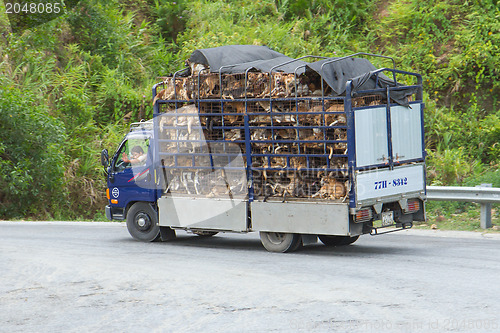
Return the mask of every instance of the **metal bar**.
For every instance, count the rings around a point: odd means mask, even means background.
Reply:
[[[482,203],[480,209],[480,225],[482,229],[487,229],[492,227],[492,223],[491,204],[489,203]]]
[[[416,100],[419,101],[423,100],[423,91],[422,86],[423,80],[421,75],[416,73],[400,70],[388,68],[381,68],[372,72],[372,76],[374,74],[376,74],[378,78],[378,74],[383,72],[386,71],[392,72],[395,78],[395,74],[399,74],[412,76],[416,77],[417,81],[417,84],[408,86],[406,85],[391,87],[391,90],[405,90],[413,88],[417,88],[418,89],[417,93]],[[358,91],[358,93],[368,92],[370,91]],[[378,91],[378,89],[374,90],[371,91]]]
[[[198,72],[197,81],[197,88],[198,94],[197,98],[198,102],[198,108],[199,106],[199,100],[201,99],[200,90],[200,81],[201,73],[204,71],[209,71],[209,68],[204,68],[206,69],[203,69]],[[207,73],[210,74],[210,73],[211,72]]]
[[[322,97],[316,97],[304,96],[297,99],[300,101],[321,101]],[[200,102],[206,102],[213,103],[223,101],[228,101],[228,99],[217,99],[213,98],[215,99],[200,99]],[[344,100],[344,97],[325,96],[324,99],[327,100],[335,100],[339,101]],[[288,98],[273,98],[274,101],[295,101],[296,99],[295,97],[292,97]],[[269,101],[269,98],[251,98],[252,102],[265,101]],[[234,99],[230,99],[229,102],[244,102],[246,98],[236,98]],[[172,102],[175,100],[171,99],[173,100],[167,100]],[[385,91],[383,88],[381,91]],[[369,93],[371,91],[365,91]],[[336,111],[339,112],[343,112],[341,111]]]
[[[492,227],[492,223],[491,216],[492,218],[491,209],[491,203],[481,203],[480,212],[480,225],[482,229],[487,229]],[[492,184],[482,184],[476,187],[487,188],[492,188]]]
[[[251,147],[251,138],[249,121],[249,117],[248,113],[244,113],[244,126],[245,144],[246,166],[247,178],[250,185],[248,189],[248,196],[249,202],[254,202],[254,192],[253,175],[252,158]]]
[[[355,144],[355,125],[354,112],[352,106],[352,98],[351,93],[352,85],[352,81],[348,81],[346,84],[346,96],[344,102],[344,110],[346,114],[347,135],[348,147],[348,173],[350,188],[348,189],[349,195],[349,208],[356,208],[356,196],[354,182],[354,172],[356,165]]]
[[[387,136],[388,156],[389,162],[389,166],[391,170],[394,168],[393,145],[392,142],[392,129],[391,116],[390,91],[388,85],[387,87],[386,93],[387,95],[386,116]]]
[[[178,98],[177,97],[177,91],[176,78],[177,74],[185,70],[190,67],[186,67],[188,68],[185,68],[175,72],[173,75],[173,80],[172,78],[173,84],[174,92],[175,108],[177,109]]]
[[[160,115],[159,110],[159,104],[157,100],[153,107],[154,111],[153,112],[153,126],[154,130],[152,134],[153,135],[152,146],[153,162],[154,160],[153,168],[156,176],[156,172],[161,175],[165,175],[161,172],[161,167],[160,163],[162,163],[160,153],[160,147],[159,140],[158,136],[160,132],[159,125],[159,119]],[[163,190],[160,186],[156,186],[155,197],[156,200],[161,197]],[[153,99],[156,95],[156,89],[157,85],[154,85],[153,90]],[[163,178],[163,183],[167,183],[166,177]],[[156,184],[162,184],[160,182]],[[155,178],[155,184],[156,182],[156,177]]]
[[[408,222],[410,223],[403,223],[402,226],[396,229],[391,229],[387,231],[380,232],[377,230],[385,228],[392,227],[397,224],[381,227],[372,227],[372,229],[370,231],[370,235],[373,236],[389,233],[390,233],[406,229],[412,228],[413,224],[414,223]]]
[[[157,87],[162,84],[164,84],[163,82],[159,82],[154,85],[152,89],[152,93],[153,101],[157,93]],[[158,101],[157,101],[154,106],[154,112],[153,114],[155,115],[159,113],[159,108],[156,107]]]
[[[424,120],[424,111],[425,105],[422,101],[422,103],[420,103],[420,120],[422,125],[421,128],[421,136],[422,154],[422,158],[424,158],[425,159],[427,154],[425,142],[425,137]],[[410,103],[410,105],[409,103],[410,109],[412,104]]]
[[[274,66],[270,69],[270,74],[276,68],[298,61],[305,58],[312,58],[327,59],[327,57],[310,55],[306,55],[299,58],[293,59],[290,60],[279,64]],[[300,65],[302,66],[298,66],[295,70],[300,67],[306,65]]]
[[[245,86],[244,91],[245,103],[246,103],[247,98],[247,94],[248,78],[248,74],[250,70],[253,67],[250,67],[245,70]],[[246,104],[245,106],[245,111],[246,109]]]

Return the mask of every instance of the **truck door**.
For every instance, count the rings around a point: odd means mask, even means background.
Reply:
[[[155,191],[154,178],[151,171],[152,159],[151,149],[149,149],[149,137],[145,136],[135,136],[129,135],[121,144],[113,159],[109,178],[110,198],[115,201],[117,207],[126,207],[128,203],[138,201],[147,201],[151,202],[155,201]]]
[[[425,151],[423,125],[423,114],[424,104],[420,99],[403,106],[392,102],[380,105],[357,107],[351,109],[350,114],[351,125],[354,130],[349,142],[355,149],[349,148],[349,163],[354,184],[351,190],[350,201],[350,207],[355,209],[392,202],[399,202],[402,207],[408,198],[414,198],[425,199]]]

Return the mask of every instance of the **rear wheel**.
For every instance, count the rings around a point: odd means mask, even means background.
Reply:
[[[158,225],[158,216],[156,212],[149,203],[143,202],[137,202],[130,208],[127,214],[127,228],[132,237],[137,240],[145,242],[151,242],[160,238],[160,228]]]
[[[287,233],[267,232],[260,232],[260,236],[261,242],[266,249],[271,252],[281,252],[283,253],[288,252],[292,252],[298,249],[302,244],[302,239],[300,234]]]
[[[360,237],[358,236],[360,235],[351,237],[352,236],[342,236],[322,235],[318,235],[319,239],[323,242],[324,245],[329,246],[343,246],[351,244],[355,242]]]

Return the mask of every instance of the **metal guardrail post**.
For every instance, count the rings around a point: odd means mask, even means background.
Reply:
[[[492,209],[491,203],[481,203],[480,206],[480,227],[483,229],[487,229],[492,227],[492,218],[491,207]],[[493,184],[482,184],[475,187],[484,188],[491,188]]]

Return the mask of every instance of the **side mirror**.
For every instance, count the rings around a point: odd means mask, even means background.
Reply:
[[[109,158],[108,151],[107,149],[103,149],[101,153],[101,165],[106,168],[109,164]]]

